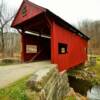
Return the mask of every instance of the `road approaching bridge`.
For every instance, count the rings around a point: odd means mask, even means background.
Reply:
[[[20,64],[12,65],[4,66],[0,66],[0,88],[3,88],[10,85],[12,83],[28,75],[29,75],[42,68],[47,67],[53,65],[49,62],[51,61],[40,61],[38,62],[28,63]]]

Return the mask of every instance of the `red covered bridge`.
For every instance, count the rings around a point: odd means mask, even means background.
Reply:
[[[27,0],[24,0],[21,5],[12,24],[12,27],[16,28],[20,33],[21,34],[22,44],[22,50],[21,57],[22,61],[26,61],[43,60],[47,60],[47,59],[51,60],[51,63],[58,64],[59,68],[60,72],[61,71],[65,69],[67,70],[71,68],[80,64],[85,63],[85,61],[87,58],[87,50],[88,42],[89,38],[77,29],[53,13],[47,9],[37,5]]]

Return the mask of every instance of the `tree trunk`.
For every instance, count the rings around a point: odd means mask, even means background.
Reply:
[[[4,58],[4,37],[3,28],[1,28],[1,35],[2,47],[1,48],[2,58]]]

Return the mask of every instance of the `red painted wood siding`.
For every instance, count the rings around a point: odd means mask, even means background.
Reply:
[[[86,39],[82,38],[78,35],[75,34],[70,31],[69,31],[62,26],[61,26],[56,23],[58,21],[59,23],[58,17],[55,22],[55,20],[54,16],[51,16],[52,14],[52,12],[50,16],[49,16],[49,12],[45,13],[45,17],[44,15],[38,20],[37,18],[36,22],[32,21],[31,18],[32,20],[35,16],[39,16],[42,13],[48,10],[32,3],[26,0],[24,0],[12,24],[12,26],[18,28],[17,25],[21,28],[25,30],[31,31],[33,30],[32,28],[34,27],[34,31],[38,31],[39,32],[43,31],[45,28],[44,33],[48,34],[50,30],[51,37],[51,41],[47,39],[41,39],[41,42],[37,37],[22,33],[22,60],[24,61],[28,61],[34,57],[32,56],[36,56],[35,55],[34,53],[26,53],[26,45],[30,44],[35,45],[33,44],[38,45],[39,49],[40,50],[45,49],[38,57],[37,59],[40,60],[40,59],[44,60],[46,56],[46,58],[51,58],[52,63],[58,64],[59,65],[58,67],[60,71],[65,70],[67,70],[78,65],[79,64],[84,63],[87,58],[87,54],[86,50],[88,41]],[[67,51],[69,51],[65,54],[59,54],[58,51],[58,45],[59,43],[63,43],[68,45]],[[22,11],[23,7],[26,7],[26,14],[27,15],[23,16]],[[25,23],[24,22],[24,27],[19,26],[22,25],[23,25],[24,20],[25,21],[28,23]],[[28,25],[31,27],[29,29]],[[26,24],[29,23],[31,23],[30,24]],[[51,53],[50,50],[50,48],[51,49]],[[50,23],[50,27],[49,25]],[[51,48],[50,47],[51,44]],[[43,21],[40,21],[41,20]],[[63,22],[62,23],[63,25]],[[36,24],[38,25],[35,25]]]
[[[86,40],[75,34],[74,34],[60,26],[53,21],[53,25],[51,35],[51,54],[52,52],[51,57],[52,63],[55,63],[59,65],[59,70],[61,71],[65,69],[68,69],[66,70],[70,69],[70,68],[82,63],[84,63],[87,58],[86,47],[87,49],[87,40]],[[68,53],[64,54],[58,54],[58,43],[63,43],[68,45]]]
[[[29,4],[29,2],[27,3],[23,1],[23,2],[17,14],[15,19],[12,24],[12,26],[14,26],[27,20],[43,12],[45,9],[41,7],[34,4]],[[26,7],[26,15],[24,16],[22,15],[22,11],[23,7]]]

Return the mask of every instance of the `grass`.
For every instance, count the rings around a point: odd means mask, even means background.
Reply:
[[[87,72],[88,71],[90,73],[89,77],[87,73],[87,76],[83,75],[85,74],[83,73],[82,72],[83,72],[84,72],[81,68],[81,71],[82,71],[81,74],[82,74],[83,78],[84,77],[89,81],[90,81],[93,86],[96,85],[100,85],[100,55],[93,55],[91,56],[96,57],[96,65],[88,65],[87,69],[88,68]],[[80,69],[78,68],[79,69],[71,70],[71,73],[69,74],[75,75],[75,74],[78,70],[78,73]],[[92,77],[93,78],[90,77],[91,75]],[[74,71],[75,71],[75,72],[74,73]]]
[[[1,89],[0,90],[0,100],[27,100],[27,95],[26,97],[25,91],[27,87],[26,86],[26,80],[32,75],[29,75],[25,77],[24,78],[19,80],[8,87]]]
[[[13,65],[20,64],[22,63],[0,63],[0,67],[8,67],[8,65]]]
[[[73,87],[75,91],[81,93],[82,95],[86,95],[87,94],[87,90],[89,90],[92,86],[99,85],[100,85],[100,56],[99,55],[95,55],[96,57],[96,65],[95,66],[91,65],[89,65],[86,67],[76,68],[72,70],[68,73],[69,77],[69,82],[71,84],[69,85]]]
[[[19,60],[12,59],[4,58],[6,59],[1,59],[0,62],[0,67],[3,66],[15,64],[18,64],[19,62]]]
[[[65,100],[77,100],[75,96],[67,96]]]
[[[0,67],[4,67],[4,66],[17,64],[18,63],[0,63]]]
[[[26,80],[32,75],[30,75],[25,77],[24,78],[19,80],[8,87],[1,89],[0,90],[0,100],[28,100],[28,99],[25,92],[27,88],[26,84]],[[97,62],[98,63],[94,66],[89,66],[88,70],[92,72],[95,72],[96,74],[96,76],[93,80],[94,84],[96,79],[96,83],[97,81],[100,82],[100,56],[97,56],[96,60]],[[70,96],[65,99],[66,100],[76,100],[76,98],[72,96]]]
[[[94,83],[97,82],[97,84],[100,84],[100,55],[97,55],[96,58],[96,65],[94,66],[89,66],[89,69],[87,69],[91,72],[95,72],[96,76],[93,78]]]

